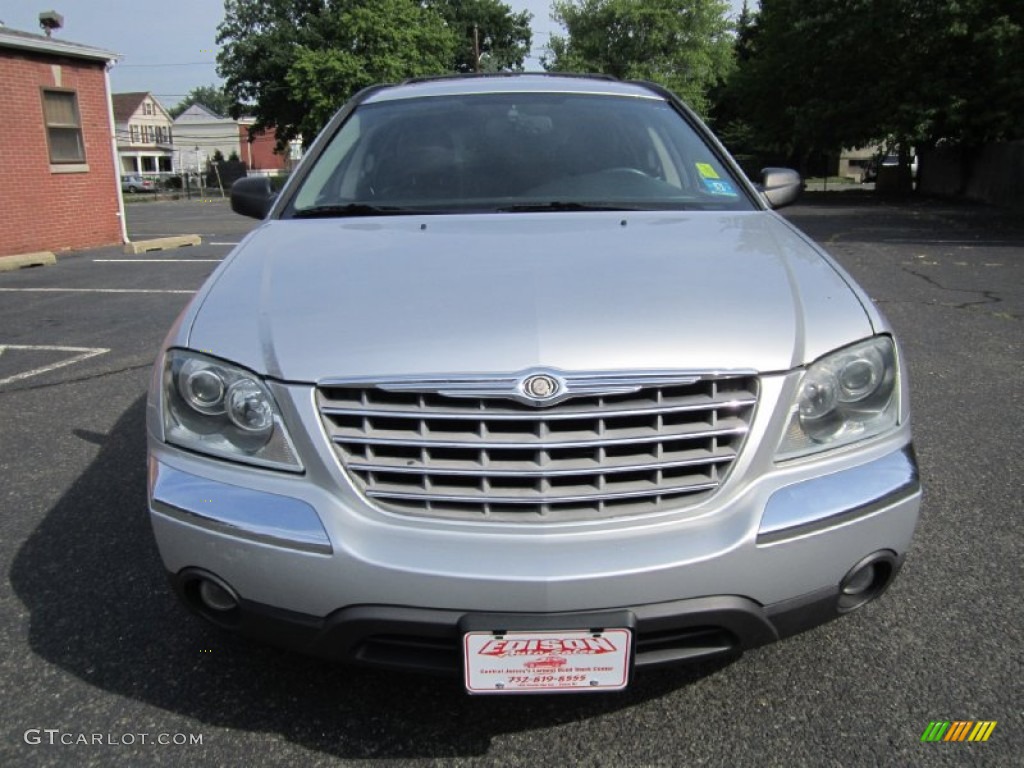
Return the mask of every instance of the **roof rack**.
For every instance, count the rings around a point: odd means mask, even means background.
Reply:
[[[512,77],[527,75],[551,77],[589,79],[608,81],[619,81],[615,76],[599,73],[539,72],[510,71],[508,72],[471,73],[453,73],[413,77],[403,80],[398,84],[403,85],[447,80]]]

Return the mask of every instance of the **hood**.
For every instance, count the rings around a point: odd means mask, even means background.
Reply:
[[[508,373],[541,366],[569,371],[669,370],[766,372],[790,369],[873,332],[867,312],[845,278],[827,258],[774,213],[643,212],[639,213],[571,212],[565,213],[483,214],[268,221],[250,235],[199,294],[188,344],[279,379],[306,382],[341,377]]]

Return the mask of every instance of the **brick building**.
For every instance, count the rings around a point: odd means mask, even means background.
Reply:
[[[297,160],[301,158],[301,141],[297,140],[290,143],[283,153],[276,152],[276,130],[251,131],[256,118],[244,117],[238,121],[238,138],[241,150],[240,157],[250,171],[257,171],[271,174],[291,169]]]
[[[46,250],[53,251],[117,244],[125,240],[107,70],[118,54],[93,47],[0,27],[0,233],[0,256]]]

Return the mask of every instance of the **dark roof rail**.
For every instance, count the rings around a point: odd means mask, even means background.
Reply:
[[[519,77],[524,75],[549,77],[589,79],[608,81],[619,81],[615,76],[599,73],[540,72],[514,71],[504,71],[502,72],[463,73],[452,73],[412,77],[404,80],[398,84],[402,85],[449,80],[485,78]]]

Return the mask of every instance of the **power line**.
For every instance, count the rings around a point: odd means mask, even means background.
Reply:
[[[217,61],[177,61],[173,63],[163,63],[163,65],[118,65],[118,69],[124,69],[130,67],[205,67],[209,65],[216,65]]]

